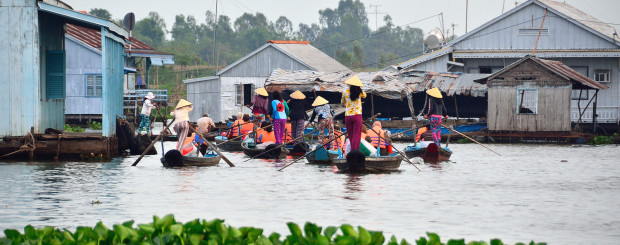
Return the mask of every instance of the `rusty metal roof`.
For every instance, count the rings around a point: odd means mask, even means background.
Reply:
[[[101,32],[96,30],[90,29],[75,25],[70,24],[66,24],[66,34],[75,39],[91,47],[96,49],[101,50]],[[169,53],[159,52],[150,46],[132,37],[130,38],[132,53],[143,54],[170,55]],[[128,43],[124,45],[125,53],[129,53],[129,45]]]
[[[328,73],[305,70],[299,71],[292,71],[279,69],[275,69],[267,79],[265,85],[266,87],[275,86],[291,90],[311,91],[342,92],[348,87],[344,82],[352,75],[357,75],[362,82],[364,91],[389,99],[401,99],[405,97],[408,90],[414,93],[423,92],[433,87],[437,87],[448,96],[459,95],[473,96],[474,97],[486,96],[487,86],[473,81],[489,76],[486,74],[441,73],[431,72],[423,73],[419,76],[402,75],[394,71],[364,72],[357,73],[349,72],[340,72]]]

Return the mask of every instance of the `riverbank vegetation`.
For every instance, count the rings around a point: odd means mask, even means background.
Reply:
[[[172,215],[167,215],[161,218],[154,215],[152,224],[140,224],[135,227],[133,221],[113,225],[111,229],[100,222],[93,227],[79,227],[73,232],[66,229],[59,229],[52,227],[35,228],[29,225],[25,227],[23,234],[14,229],[6,229],[4,233],[5,237],[0,239],[0,244],[60,244],[64,245],[77,244],[95,244],[99,245],[110,244],[171,244],[190,245],[206,244],[210,245],[221,244],[238,244],[275,245],[309,244],[324,245],[332,244],[343,245],[373,245],[377,244],[404,245],[412,244],[404,239],[399,241],[394,235],[387,240],[381,231],[369,231],[360,226],[356,228],[346,224],[336,227],[331,226],[324,228],[308,222],[302,227],[294,223],[286,223],[291,234],[284,237],[277,233],[272,233],[267,236],[263,234],[263,229],[251,227],[243,227],[237,228],[226,225],[223,220],[217,219],[208,221],[196,219],[183,224],[176,221]],[[504,244],[498,239],[493,239],[489,242],[481,241],[471,241],[466,243],[464,239],[453,239],[443,243],[437,234],[430,232],[415,241],[416,245],[466,245],[481,245],[485,244],[496,245]],[[520,244],[541,245],[546,243],[516,243]]]

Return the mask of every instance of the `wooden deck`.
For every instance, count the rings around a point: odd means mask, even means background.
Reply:
[[[44,134],[36,133],[33,135],[35,148],[32,152],[30,147],[24,147],[25,143],[30,141],[30,137],[3,137],[0,143],[0,156],[22,150],[14,154],[0,158],[0,160],[9,159],[16,159],[27,158],[41,160],[46,160],[70,158],[71,159],[90,156],[113,157],[118,155],[118,147],[117,138],[113,137],[104,137],[99,133],[74,133],[52,134]]]

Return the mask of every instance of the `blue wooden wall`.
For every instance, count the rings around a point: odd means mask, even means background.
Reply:
[[[101,30],[103,42],[102,48],[103,62],[102,68],[103,74],[103,104],[102,127],[102,136],[113,136],[116,132],[116,116],[122,116],[123,102],[123,69],[124,59],[123,61],[124,47],[122,41],[110,37],[106,29],[102,27]]]

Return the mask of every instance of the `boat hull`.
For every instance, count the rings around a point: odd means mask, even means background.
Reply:
[[[237,140],[227,141],[217,138],[215,138],[215,141],[217,145],[218,149],[225,151],[234,152],[238,152],[243,151],[242,147],[241,146],[241,140]]]
[[[209,157],[189,156],[182,156],[182,160],[183,166],[213,166],[218,165],[221,159],[221,156],[217,155]],[[161,157],[161,162],[164,167],[174,167],[169,165],[165,158]]]
[[[395,155],[391,156],[369,157],[365,157],[364,168],[362,172],[381,172],[396,171],[400,166],[403,159],[402,155]],[[345,172],[349,172],[349,167],[345,158],[334,158],[332,160],[333,164],[337,166],[339,171]]]
[[[265,159],[281,159],[286,158],[287,155],[289,151],[288,151],[285,146],[280,148],[280,152],[278,155],[270,154],[272,152],[269,152],[264,154],[262,153],[268,150],[266,149],[261,149],[251,148],[247,146],[247,142],[242,142],[241,144],[242,150],[244,154],[252,158]],[[277,153],[277,150],[272,150],[273,153]]]
[[[332,165],[332,159],[338,157],[336,153],[331,153],[328,151],[322,146],[317,146],[321,148],[307,155],[306,156],[306,160],[307,160],[309,164],[326,165]]]
[[[449,160],[451,156],[452,152],[448,149],[439,147],[434,143],[430,143],[426,148],[414,147],[411,146],[406,148],[404,151],[405,155],[409,158],[420,157],[426,162],[440,162]]]

